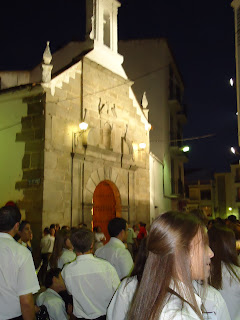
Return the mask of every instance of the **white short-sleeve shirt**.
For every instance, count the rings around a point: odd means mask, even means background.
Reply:
[[[236,320],[240,319],[240,284],[238,280],[233,276],[230,274],[225,264],[223,262],[222,264],[222,290],[219,290],[228,307],[229,313],[232,320]],[[232,265],[233,268],[238,277],[239,279],[240,277],[240,267],[239,267]]]
[[[0,232],[0,320],[10,319],[21,315],[21,310],[19,296],[31,293],[36,293],[40,289],[33,262],[31,252],[26,248],[15,241],[12,236],[7,233]]]
[[[95,255],[99,258],[106,260],[111,263],[111,264],[116,270],[120,279],[122,279],[127,276],[129,276],[129,275],[133,268],[133,261],[130,253],[125,247],[124,243],[120,240],[114,237],[112,237],[108,243],[102,247],[96,250]]]
[[[54,242],[55,242],[55,238],[49,234],[47,235],[46,235],[42,238],[40,243],[41,251],[42,254],[51,253],[53,252]]]
[[[63,248],[63,251],[60,257],[57,262],[58,268],[62,269],[66,263],[68,263],[74,261],[76,259],[76,255],[73,251]]]
[[[115,293],[107,310],[107,320],[126,320],[128,311],[138,283],[136,275],[133,277],[124,279],[118,289]],[[207,320],[231,320],[226,304],[221,295],[217,290],[210,286],[204,288],[199,284],[195,281],[192,282],[197,293],[196,298],[199,302],[199,296],[204,295],[202,302],[204,306],[203,317]]]
[[[50,320],[68,320],[68,316],[66,312],[65,305],[64,301],[58,293],[50,288],[48,288],[37,297],[36,302],[37,306],[45,305],[49,314],[50,318]]]
[[[62,272],[62,276],[68,291],[73,297],[73,314],[79,318],[94,319],[106,314],[107,307],[112,297],[120,282],[119,278],[115,269],[106,261],[96,258],[91,254],[79,255],[76,260],[70,264],[65,266]]]

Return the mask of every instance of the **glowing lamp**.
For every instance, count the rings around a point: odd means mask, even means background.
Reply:
[[[80,130],[84,130],[82,131],[87,130],[88,126],[88,124],[84,122],[81,122],[79,125]]]
[[[184,146],[182,149],[183,152],[189,152],[190,149],[189,146]]]

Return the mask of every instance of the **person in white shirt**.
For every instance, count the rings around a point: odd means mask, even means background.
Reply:
[[[197,280],[201,280],[206,281],[210,272],[210,260],[214,255],[208,245],[206,229],[200,220],[191,215],[180,212],[172,212],[170,211],[163,214],[155,219],[152,224],[150,230],[147,240],[147,247],[148,255],[141,280],[137,288],[127,317],[132,320],[144,320],[149,319],[170,320],[183,320],[204,319],[201,309],[202,301],[201,297],[194,291],[192,281]]]
[[[64,282],[61,275],[61,269],[57,268],[53,269],[51,269],[47,271],[45,279],[45,286],[47,289],[38,296],[36,300],[36,303],[38,306],[45,305],[49,314],[50,318],[50,320],[68,320],[68,316],[65,308],[65,304],[59,293],[60,292],[66,289]]]
[[[132,257],[134,258],[134,244],[136,248],[137,246],[137,237],[133,229],[134,228],[128,227],[127,243],[127,247]]]
[[[226,303],[232,320],[240,319],[240,267],[236,248],[236,244],[235,235],[233,231],[227,227],[221,226],[218,224],[214,224],[208,232],[209,237],[209,241],[211,249],[214,250],[214,258],[212,259],[211,270],[210,284],[214,287],[220,292]]]
[[[19,243],[27,248],[31,251],[28,245],[28,244],[31,240],[32,236],[32,232],[30,222],[26,220],[24,220],[20,223],[19,227],[19,231],[18,231],[20,238],[18,241]]]
[[[134,295],[141,280],[144,269],[145,264],[147,257],[146,242],[147,238],[144,238],[141,243],[134,267],[130,278],[124,279],[115,293],[108,307],[107,312],[107,320],[127,320],[127,315]],[[194,291],[198,296],[202,298],[203,303],[201,308],[203,312],[204,319],[213,320],[231,320],[226,304],[220,293],[215,289],[209,285],[205,286],[202,285],[202,281],[193,281]]]
[[[102,320],[106,319],[106,313],[107,307],[112,297],[120,282],[119,278],[116,271],[112,265],[106,261],[97,258],[92,255],[92,251],[94,242],[94,234],[88,229],[83,228],[74,232],[70,238],[77,256],[77,260],[65,266],[62,272],[63,278],[68,291],[73,297],[73,314],[78,319],[95,319]]]
[[[21,214],[16,206],[8,206],[0,208],[0,290],[0,320],[18,319],[35,320],[35,311],[33,297],[33,293],[36,293],[40,289],[35,270],[31,253],[28,249],[16,242],[13,238],[18,231]]]
[[[94,230],[95,239],[94,248],[94,252],[99,248],[103,246],[104,246],[104,241],[106,241],[106,238],[104,234],[101,229],[101,227],[97,226],[98,227],[94,227],[93,232]]]
[[[58,268],[63,269],[64,265],[75,260],[76,259],[76,255],[73,251],[73,247],[70,239],[71,233],[69,230],[63,229],[64,230],[59,230],[56,235],[53,251],[49,261],[49,264],[50,268]]]
[[[129,276],[133,268],[133,260],[130,253],[126,248],[124,244],[127,240],[127,236],[128,228],[126,220],[122,218],[114,218],[109,222],[108,227],[108,232],[111,237],[109,242],[102,247],[95,251],[95,255],[99,258],[105,259],[112,264],[116,270],[121,281],[124,277]]]
[[[43,233],[44,235],[40,242],[41,254],[42,264],[41,268],[39,272],[39,280],[41,284],[44,284],[45,280],[45,277],[47,270],[50,257],[53,251],[54,244],[55,240],[55,237],[51,236],[50,233],[50,229],[47,227],[45,227]]]
[[[131,274],[131,277],[124,279],[115,293],[108,307],[107,312],[107,320],[127,320],[127,314],[132,300],[137,287],[141,280],[148,253],[147,254],[146,242],[147,238],[144,238],[141,243],[139,249],[134,266],[134,268]]]

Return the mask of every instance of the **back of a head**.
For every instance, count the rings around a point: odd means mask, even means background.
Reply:
[[[237,253],[236,246],[236,241],[234,232],[229,228],[218,224],[214,224],[208,232],[209,244],[211,248],[214,253],[214,256],[211,261],[211,271],[210,284],[216,288],[216,289],[220,289],[222,286],[222,261],[231,269],[231,264],[239,266]]]
[[[47,227],[45,227],[44,230],[44,234],[48,235],[49,233],[50,235],[50,229]]]
[[[194,209],[190,211],[190,214],[194,215],[196,217],[200,220],[206,225],[207,225],[208,221],[208,219],[204,213],[203,210],[199,209]]]
[[[147,247],[147,238],[143,238],[141,242],[139,247],[138,252],[134,266],[133,270],[132,271],[131,276],[137,276],[137,279],[139,283],[141,280],[144,269],[148,254]]]
[[[125,219],[116,217],[118,218],[111,219],[108,225],[108,231],[110,236],[113,237],[117,237],[120,233],[122,230],[126,230],[127,223]]]
[[[58,278],[60,273],[61,273],[61,269],[59,268],[53,268],[49,270],[48,270],[46,274],[45,281],[44,283],[46,288],[48,288],[52,286],[53,282],[53,277],[54,277]]]
[[[209,239],[209,243],[211,248],[214,253],[214,258],[213,256],[212,262],[214,262],[214,260],[218,260],[222,261],[226,263],[231,263],[235,264],[235,261],[237,256],[236,245],[236,241],[234,232],[229,228],[226,227],[219,224],[214,224],[210,230],[208,232]]]
[[[237,221],[237,219],[235,215],[229,215],[227,219],[228,220],[233,223],[236,223]]]
[[[20,222],[21,218],[21,214],[17,206],[5,206],[0,209],[0,232],[9,232],[14,226],[17,222]]]
[[[147,239],[147,247],[148,255],[145,266],[140,285],[136,294],[134,302],[130,311],[130,318],[133,320],[137,319],[142,320],[151,318],[152,319],[158,318],[164,303],[171,280],[178,287],[178,278],[189,288],[188,296],[191,303],[198,309],[194,295],[192,285],[191,267],[190,258],[190,246],[193,239],[200,230],[203,237],[204,230],[204,226],[202,222],[192,215],[179,212],[166,212],[154,220],[151,226]],[[177,288],[182,296],[184,296],[181,288]],[[152,311],[149,317],[149,310]]]
[[[72,233],[71,238],[71,242],[74,248],[74,249],[77,253],[81,253],[83,254],[91,250],[94,240],[94,235],[92,231],[88,229],[84,228],[80,228]]]

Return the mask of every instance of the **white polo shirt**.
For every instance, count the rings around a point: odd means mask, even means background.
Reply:
[[[113,237],[112,236],[110,240],[107,244],[100,248],[96,250],[95,255],[99,258],[106,260],[111,263],[111,264],[116,270],[120,279],[122,279],[127,276],[129,275],[132,270],[134,265],[133,262],[130,252],[126,249],[124,244],[122,241],[117,238]]]
[[[66,312],[65,305],[64,301],[58,293],[50,288],[48,288],[37,297],[36,302],[37,306],[45,305],[49,314],[50,318],[50,320],[68,320],[68,316]]]
[[[21,315],[21,310],[19,296],[31,293],[36,293],[40,289],[33,262],[31,252],[26,248],[15,241],[12,236],[7,233],[0,232],[0,320],[10,319]]]
[[[96,258],[91,254],[79,255],[76,260],[63,268],[62,275],[68,291],[73,297],[73,314],[79,318],[94,319],[106,314],[107,307],[114,293],[120,282],[119,278],[115,269],[106,261]]]
[[[75,252],[72,251],[65,248],[63,248],[63,250],[62,254],[58,260],[57,264],[58,266],[58,268],[62,269],[66,263],[68,263],[74,261],[76,259],[76,255]]]

